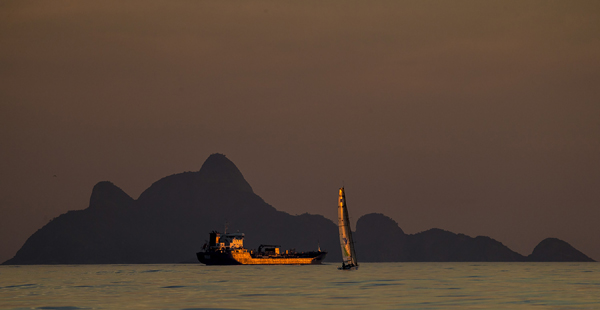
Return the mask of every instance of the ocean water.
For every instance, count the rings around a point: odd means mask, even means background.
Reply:
[[[254,309],[495,309],[600,309],[600,264],[596,263],[361,263],[359,271],[337,271],[337,264],[328,264],[308,266],[205,266],[201,264],[115,265],[0,266],[0,309]]]

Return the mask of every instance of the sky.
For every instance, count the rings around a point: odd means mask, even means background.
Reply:
[[[547,236],[562,239],[596,260],[600,260],[600,30],[599,1],[437,1],[421,0],[391,1],[154,1],[4,1],[0,5],[0,262],[11,258],[31,234],[62,213],[87,208],[92,188],[98,181],[111,181],[135,199],[159,178],[186,171],[197,171],[211,153],[222,153],[235,163],[258,195],[277,209],[292,214],[312,213],[336,220],[338,187],[345,186],[352,225],[365,213],[382,213],[394,219],[406,233],[413,234],[435,227],[471,236],[486,235],[527,256]]]

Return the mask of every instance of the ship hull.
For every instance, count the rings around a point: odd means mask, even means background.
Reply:
[[[338,270],[357,270],[359,266],[357,265],[353,265],[351,266],[344,266],[338,267]]]
[[[298,253],[297,255],[279,256],[271,256],[255,257],[251,256],[249,252],[245,251],[235,251],[231,252],[198,252],[197,257],[200,262],[209,265],[302,265],[321,264],[327,253],[325,252],[320,252]]]

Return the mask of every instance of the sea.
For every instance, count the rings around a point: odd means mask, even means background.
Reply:
[[[208,266],[200,264],[115,265],[60,265],[0,266],[0,309],[55,309],[66,310],[89,309],[600,309],[600,263],[361,263],[359,270],[345,271],[336,269],[339,264],[325,263],[321,265],[293,266]]]

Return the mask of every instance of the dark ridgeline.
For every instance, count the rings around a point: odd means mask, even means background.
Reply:
[[[549,237],[538,244],[531,255],[525,256],[511,250],[500,242],[485,236],[470,237],[463,234],[457,234],[436,228],[411,235],[405,234],[395,221],[385,215],[373,213],[362,216],[358,221],[355,237],[358,258],[362,261],[379,262],[522,262],[526,261],[535,262],[561,262],[566,261],[575,262],[593,262],[593,260],[564,241]]]
[[[483,262],[488,261],[523,261],[524,257],[508,248],[501,243],[488,237],[479,236],[474,238],[462,234],[458,234],[435,228],[412,235],[407,235],[399,228],[397,223],[390,218],[382,214],[369,214],[360,218],[357,224],[357,244],[359,244],[359,255],[363,260],[374,261],[435,262],[452,261],[450,262],[473,261]],[[385,250],[384,254],[376,253],[381,244],[371,244],[365,248],[364,244],[369,240],[387,238],[399,246]],[[377,235],[386,237],[377,237]]]
[[[101,182],[94,186],[88,208],[84,210],[70,211],[54,219],[31,236],[13,258],[3,264],[92,264],[115,263],[163,263],[196,262],[195,254],[202,246],[212,230],[222,231],[225,223],[229,223],[230,231],[246,232],[245,246],[256,249],[261,243],[276,244],[302,251],[316,250],[318,241],[323,250],[329,251],[326,261],[341,261],[337,224],[320,215],[305,214],[294,216],[277,210],[262,200],[252,189],[236,166],[222,154],[212,154],[197,172],[186,172],[169,176],[154,183],[135,200],[110,182]],[[433,229],[413,235],[406,235],[395,221],[381,214],[368,214],[359,219],[355,236],[358,260],[363,262],[410,261],[593,261],[563,241],[556,239],[545,239],[528,258],[509,249],[501,243],[487,237],[474,238],[437,229]]]

